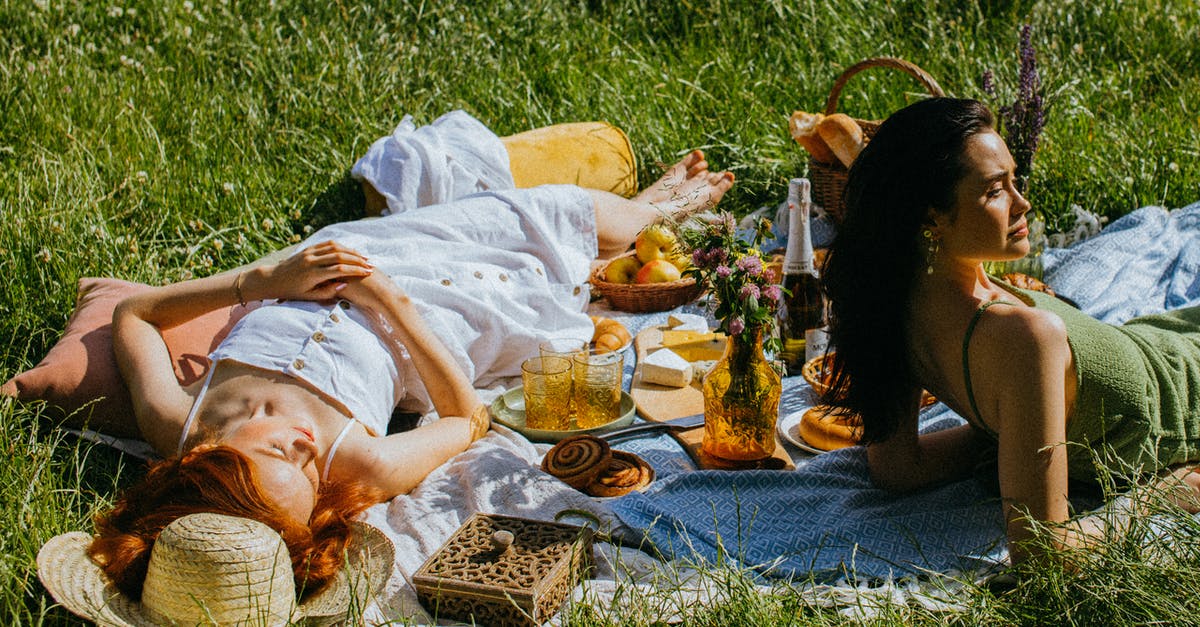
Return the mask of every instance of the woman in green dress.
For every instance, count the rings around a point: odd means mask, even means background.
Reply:
[[[897,491],[914,490],[968,477],[988,448],[995,448],[1010,551],[1014,563],[1030,555],[1032,530],[1039,522],[1066,523],[1069,517],[1068,481],[1096,481],[1097,461],[1136,475],[1171,470],[1181,486],[1177,501],[1195,511],[1200,478],[1188,468],[1200,458],[1200,308],[1143,317],[1119,326],[1105,324],[1050,296],[1009,286],[984,272],[984,262],[1016,260],[1029,253],[1028,202],[1018,189],[1013,160],[985,105],[971,100],[934,98],[908,106],[887,119],[852,166],[846,192],[846,211],[822,276],[832,307],[831,321],[837,377],[829,402],[861,416],[871,475],[878,486]],[[918,409],[923,388],[968,420],[965,426],[918,435]],[[1051,526],[1059,546],[1078,546],[1102,531],[1096,518]]]

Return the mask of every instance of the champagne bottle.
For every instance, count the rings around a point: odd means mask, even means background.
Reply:
[[[779,312],[779,327],[783,348],[781,356],[791,374],[798,373],[806,361],[824,353],[828,344],[828,336],[825,327],[825,308],[811,241],[810,218],[810,181],[799,177],[790,181],[788,194],[789,234],[783,268],[783,286],[787,292]]]

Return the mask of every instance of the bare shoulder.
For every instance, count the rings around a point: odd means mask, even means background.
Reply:
[[[1067,331],[1064,323],[1058,316],[1050,312],[1030,307],[1000,306],[988,308],[977,324],[972,341],[986,352],[996,351],[1010,354],[1011,358],[1018,360],[1022,354],[1028,355],[1067,346]]]
[[[1001,431],[1014,420],[1044,419],[1062,412],[1065,397],[1064,384],[1072,363],[1066,328],[1060,317],[1049,312],[1023,307],[990,307],[978,324],[970,355],[971,382],[981,418],[995,431]]]

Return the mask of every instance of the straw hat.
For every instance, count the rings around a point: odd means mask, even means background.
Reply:
[[[297,607],[290,555],[280,535],[264,524],[250,519],[210,513],[186,515],[166,526],[153,546],[140,604],[118,591],[86,553],[93,537],[80,531],[55,536],[42,547],[37,556],[39,578],[55,600],[71,612],[104,626],[144,626],[168,624],[231,624],[248,622],[276,626],[303,619],[310,623],[332,622],[345,616],[350,607],[364,608],[369,597],[379,593],[393,570],[394,550],[387,537],[372,526],[356,522],[345,565],[328,589]]]

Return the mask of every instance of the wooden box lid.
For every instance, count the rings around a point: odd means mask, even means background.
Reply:
[[[505,516],[478,513],[473,515],[414,574],[413,581],[422,604],[438,619],[451,619],[490,625],[539,625],[553,615],[578,582],[591,571],[592,531],[587,528],[564,524]]]

